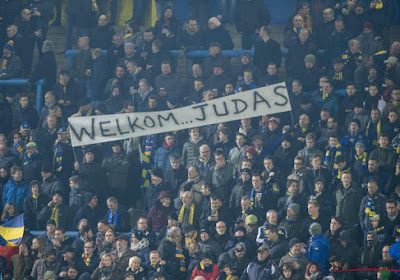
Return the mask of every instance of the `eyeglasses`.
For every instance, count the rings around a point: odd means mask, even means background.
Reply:
[[[93,247],[83,247],[86,249],[93,249]]]

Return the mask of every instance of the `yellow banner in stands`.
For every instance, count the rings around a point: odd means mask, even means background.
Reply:
[[[119,26],[124,26],[126,21],[132,18],[133,4],[133,0],[118,0],[118,11],[116,23]],[[157,15],[156,11],[155,0],[151,0],[151,4],[150,5],[146,11],[145,22],[145,26],[154,26],[157,19]],[[65,25],[66,19],[66,1],[68,0],[62,0],[62,18],[61,20],[63,25]],[[55,8],[54,10],[54,14],[56,14]],[[50,23],[54,22],[53,21],[52,19]]]

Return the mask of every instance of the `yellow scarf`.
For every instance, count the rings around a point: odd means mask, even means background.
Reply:
[[[190,207],[189,218],[189,224],[193,225],[194,215],[195,208],[195,204],[193,202]],[[186,206],[182,205],[178,218],[178,220],[181,224],[183,221],[184,214],[185,208],[185,207]]]
[[[60,83],[63,87],[63,91],[65,95],[66,92],[66,84],[65,84],[60,81]]]
[[[336,80],[341,81],[343,80],[343,72],[335,72],[334,78],[332,79]]]
[[[381,120],[379,120],[377,124],[377,138],[373,140],[373,146],[377,147],[378,145],[378,139],[380,138],[381,128]],[[367,126],[366,133],[365,133],[367,137],[368,137],[368,136],[370,125],[372,121],[370,121]]]
[[[85,258],[84,253],[82,255],[83,262],[84,261],[86,266],[89,266],[91,258],[92,255],[88,256],[90,257]]]
[[[392,100],[392,104],[396,107],[399,106],[400,102],[396,100]]]
[[[362,165],[366,165],[367,159],[367,154],[366,152],[362,153],[364,154],[358,155],[356,153],[355,158],[357,161],[362,160]]]
[[[197,237],[197,231],[195,231],[195,233],[193,237],[191,238],[185,238],[185,247],[186,249],[190,246],[189,245],[193,243]]]
[[[97,1],[96,0],[92,0],[92,11],[97,12],[98,12],[98,8]]]
[[[330,93],[326,93],[322,92],[322,96],[323,100],[324,100],[328,97]]]
[[[32,194],[32,196],[34,199],[38,199],[39,195],[40,194]]]
[[[55,221],[56,225],[56,227],[58,227],[59,213],[59,209],[57,204],[53,209],[51,214],[50,219]]]
[[[211,207],[211,212],[212,216],[213,216],[218,218],[218,209],[213,209],[212,205]]]
[[[376,2],[375,9],[379,9],[379,10],[383,8],[383,5],[382,0],[379,0]]]

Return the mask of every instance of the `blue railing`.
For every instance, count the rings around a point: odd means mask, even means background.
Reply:
[[[36,90],[36,109],[40,115],[40,113],[43,99],[43,88],[46,83],[47,82],[43,79],[42,79],[35,82]],[[0,80],[0,86],[23,86],[27,85],[28,79],[24,78],[14,78],[16,79]]]

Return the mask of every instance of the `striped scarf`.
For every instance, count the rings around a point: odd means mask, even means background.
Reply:
[[[151,157],[153,153],[155,148],[155,145],[156,135],[154,134],[147,136],[145,142],[145,149],[144,154],[150,158]]]
[[[87,257],[86,258],[83,252],[82,257],[82,258],[86,266],[89,266],[91,258],[92,255],[91,255]]]
[[[141,187],[143,188],[147,188],[150,184],[151,179],[152,165],[149,159],[144,153],[140,153],[140,159],[142,167],[141,180]]]
[[[3,55],[2,58],[3,59],[0,71],[0,76],[5,76],[8,72],[8,59],[12,56],[7,56]]]
[[[369,195],[366,207],[364,212],[370,216],[368,217],[372,217],[376,215],[374,202],[373,197],[370,197]]]
[[[62,172],[63,164],[63,143],[59,142],[56,144],[55,151],[53,160],[53,164],[54,170],[58,173]],[[65,143],[65,144],[69,144],[69,143],[68,139]]]
[[[180,272],[186,272],[186,263],[185,259],[186,260],[182,249],[178,248],[178,246],[176,246],[176,252],[175,257],[178,258],[179,258],[180,262]],[[171,242],[175,243],[174,241],[170,240]]]
[[[189,219],[188,220],[189,224],[193,225],[194,217],[195,205],[193,202],[190,207],[189,215]],[[182,205],[178,218],[178,221],[181,223],[183,223],[184,214],[185,210],[185,205]]]
[[[339,81],[343,81],[343,72],[335,72],[333,79],[334,80]]]
[[[359,155],[356,154],[355,156],[355,160],[357,161],[361,161],[361,169],[364,170],[367,168],[367,154],[365,151],[363,154]]]
[[[327,167],[329,164],[329,160],[332,154],[334,153],[334,158],[335,158],[340,155],[341,155],[341,148],[342,148],[340,144],[338,144],[334,147],[332,147],[330,146],[326,152],[324,162]]]

